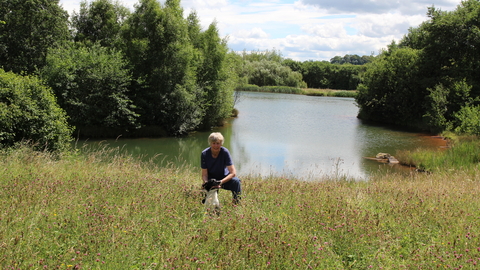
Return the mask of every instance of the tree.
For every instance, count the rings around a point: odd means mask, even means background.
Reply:
[[[422,88],[419,70],[419,61],[420,51],[408,48],[395,48],[385,52],[381,55],[373,62],[369,64],[367,70],[363,76],[363,82],[358,89],[359,91],[356,100],[360,108],[359,117],[363,119],[386,123],[390,123],[404,126],[417,127],[421,126],[422,122],[422,118],[425,112],[424,100],[427,93],[426,89]]]
[[[117,2],[113,2],[112,0],[95,0],[89,4],[85,1],[81,1],[79,14],[74,12],[72,19],[72,25],[75,29],[74,34],[74,40],[78,42],[82,42],[86,44],[94,44],[98,42],[105,47],[109,47],[118,46],[121,41],[120,31],[122,26],[129,14],[129,10]]]
[[[475,96],[480,95],[480,76],[478,76],[478,70],[480,66],[480,55],[477,50],[480,46],[480,1],[476,0],[470,0],[466,1],[462,1],[455,11],[447,12],[443,12],[433,7],[429,8],[428,15],[431,21],[423,26],[427,32],[425,45],[423,49],[425,64],[424,62],[425,71],[433,79],[432,83],[439,80],[446,85],[450,85],[454,82],[465,79],[467,83],[473,87],[472,90]]]
[[[308,86],[302,81],[302,76],[299,72],[295,72],[291,70],[288,66],[283,65],[279,62],[263,59],[259,61],[247,61],[246,64],[245,71],[247,72],[248,82],[255,85],[262,86],[279,86],[302,87]]]
[[[374,57],[375,56],[367,56],[365,55],[360,57],[359,55],[350,55],[348,54],[342,57],[340,56],[336,56],[332,58],[331,57],[330,63],[333,64],[346,64],[359,65],[363,65],[368,63],[371,62]]]
[[[480,0],[468,0],[461,2],[455,11],[445,12],[432,7],[428,9],[429,21],[424,22],[417,28],[412,28],[399,44],[392,43],[387,50],[370,65],[364,77],[364,82],[359,88],[360,92],[356,99],[360,107],[360,117],[366,119],[379,120],[384,122],[410,126],[422,126],[432,131],[439,132],[446,130],[473,130],[467,117],[474,114],[480,101],[480,78],[477,71],[480,66],[480,56],[477,51],[480,44]]]
[[[135,11],[128,19],[123,34],[125,41],[125,53],[132,65],[133,75],[136,82],[133,86],[133,95],[135,104],[139,106],[142,124],[148,126],[158,126],[164,129],[170,134],[181,134],[194,129],[200,124],[204,113],[198,99],[202,96],[201,89],[196,86],[196,70],[194,58],[195,50],[189,39],[188,26],[187,20],[183,19],[183,11],[178,0],[167,0],[164,9],[156,0],[141,0]]]
[[[71,128],[68,126],[65,113],[58,105],[51,89],[44,86],[38,78],[33,76],[22,76],[0,69],[0,127],[0,147],[10,147],[23,140],[30,141],[35,144],[36,149],[45,149],[54,151],[67,149],[71,140]]]
[[[219,125],[224,119],[230,117],[233,107],[233,99],[232,99],[235,80],[230,74],[231,67],[227,59],[228,48],[226,40],[220,38],[216,22],[213,22],[206,31],[200,33],[199,38],[198,48],[201,55],[201,61],[198,66],[197,71],[197,83],[204,93],[203,100],[205,114],[202,120],[203,128],[208,128]]]
[[[325,61],[305,61],[302,66],[302,71],[303,79],[310,88],[329,88],[330,82],[329,76],[330,72],[331,64]]]
[[[138,115],[134,112],[135,108],[128,96],[127,88],[131,82],[130,72],[127,68],[127,65],[120,52],[102,47],[98,43],[90,47],[78,47],[73,45],[51,50],[47,58],[47,63],[41,72],[41,76],[53,89],[58,98],[60,106],[69,114],[69,123],[79,129],[86,127],[103,127],[127,130],[138,127],[137,119]]]
[[[44,66],[48,49],[57,46],[66,40],[70,39],[70,35],[68,29],[68,13],[58,5],[59,0],[9,0],[0,2],[0,19],[6,23],[0,25],[0,65],[7,71],[12,71],[16,73],[26,72],[27,74],[31,74]]]

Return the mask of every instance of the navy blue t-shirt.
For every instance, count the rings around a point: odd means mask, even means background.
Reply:
[[[217,158],[213,158],[211,148],[209,147],[202,151],[201,156],[201,169],[207,169],[208,173],[208,177],[209,179],[213,178],[219,180],[223,179],[229,172],[227,166],[233,165],[232,159],[228,149],[222,146],[220,150],[219,154]]]

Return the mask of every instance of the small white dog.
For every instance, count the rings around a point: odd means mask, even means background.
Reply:
[[[211,215],[215,215],[219,216],[220,214],[220,205],[218,197],[218,191],[220,187],[220,181],[215,179],[210,179],[206,182],[202,186],[206,193],[206,198],[205,196],[204,203],[206,208],[206,212]]]

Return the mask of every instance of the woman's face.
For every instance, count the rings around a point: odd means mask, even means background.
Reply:
[[[215,142],[211,142],[210,145],[210,146],[212,150],[212,151],[216,152],[221,150],[220,149],[222,145],[220,141],[213,141]]]

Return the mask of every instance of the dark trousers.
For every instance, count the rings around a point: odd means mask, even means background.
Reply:
[[[239,178],[235,177],[228,181],[228,182],[223,184],[221,187],[226,190],[230,190],[232,193],[233,199],[238,202],[240,198],[242,192],[241,189],[241,181]]]

